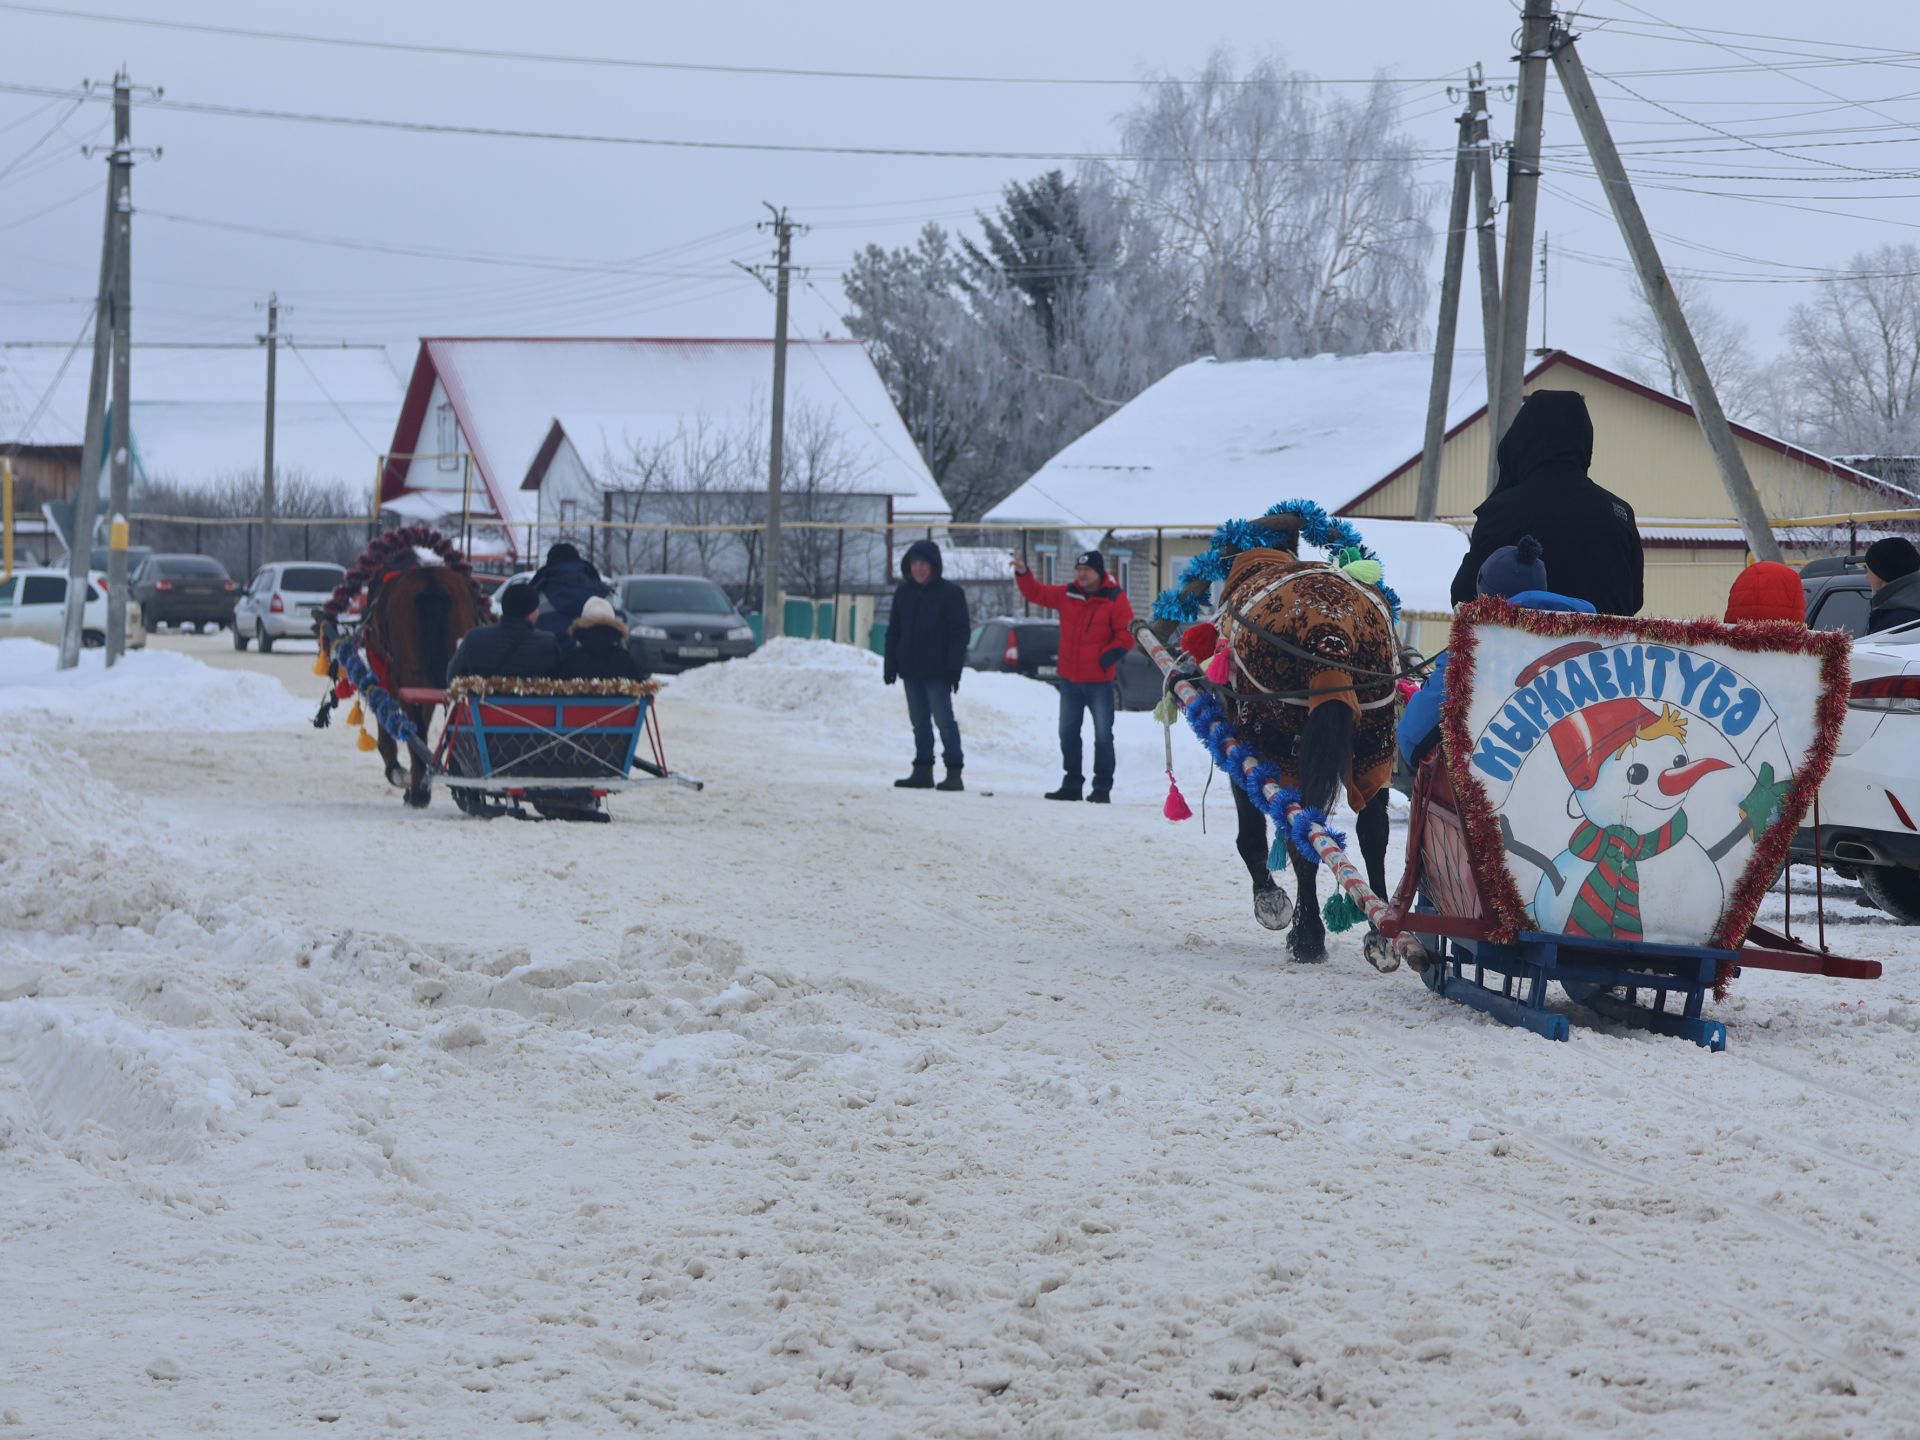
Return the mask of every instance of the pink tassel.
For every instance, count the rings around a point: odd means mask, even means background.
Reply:
[[[1163,807],[1163,816],[1170,821],[1177,822],[1192,818],[1192,812],[1184,798],[1171,771],[1167,771],[1169,782],[1169,792]]]
[[[1230,647],[1222,646],[1214,655],[1205,668],[1205,676],[1211,684],[1225,684],[1231,677],[1232,653]]]

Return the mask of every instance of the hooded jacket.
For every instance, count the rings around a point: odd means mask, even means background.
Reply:
[[[1443,652],[1437,659],[1425,685],[1408,700],[1397,729],[1396,739],[1401,756],[1410,769],[1416,767],[1437,736],[1443,706],[1447,697],[1447,664],[1450,656]],[[1586,601],[1548,590],[1530,590],[1510,596],[1510,603],[1520,608],[1573,613],[1594,613],[1594,606]]]
[[[462,638],[448,667],[448,681],[465,676],[497,678],[550,678],[560,658],[560,642],[550,634],[535,628],[530,619],[504,618],[498,622],[473,628]]]
[[[1109,684],[1116,678],[1118,662],[1135,644],[1131,630],[1133,615],[1129,598],[1110,575],[1103,576],[1102,584],[1090,594],[1072,585],[1044,585],[1029,572],[1015,576],[1019,591],[1029,602],[1059,611],[1060,634],[1056,673],[1062,681],[1091,684]]]
[[[573,545],[561,541],[550,549],[547,563],[538,570],[528,583],[547,600],[550,612],[540,618],[540,627],[556,635],[564,635],[590,598],[610,596],[611,591],[593,565],[581,557]]]
[[[1888,582],[1872,594],[1869,603],[1868,633],[1877,633],[1920,620],[1920,573],[1915,573]]]
[[[971,627],[965,594],[958,585],[943,578],[943,562],[939,546],[930,540],[920,540],[908,547],[902,562],[903,579],[895,592],[884,644],[884,680],[890,685],[896,678],[957,684],[964,664]],[[933,570],[925,586],[912,579],[911,566],[916,559],[928,560]]]
[[[1546,565],[1557,593],[1586,600],[1602,613],[1631,616],[1642,609],[1644,560],[1634,512],[1629,504],[1587,477],[1593,454],[1593,424],[1579,392],[1542,390],[1527,395],[1497,451],[1499,476],[1495,490],[1477,509],[1469,549],[1452,583],[1451,598],[1456,605],[1474,600],[1479,569],[1494,551],[1530,533],[1540,540]]]

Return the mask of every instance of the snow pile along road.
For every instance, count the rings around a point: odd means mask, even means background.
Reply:
[[[312,707],[295,699],[272,677],[241,670],[218,670],[177,652],[148,649],[127,652],[111,670],[105,666],[104,650],[84,650],[75,670],[59,671],[57,648],[35,639],[0,639],[0,721],[17,726],[24,721],[43,731],[57,729],[109,731],[194,730],[228,732],[289,727],[311,717]]]

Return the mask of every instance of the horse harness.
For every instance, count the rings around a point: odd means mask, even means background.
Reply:
[[[1265,686],[1248,671],[1236,652],[1231,655],[1234,669],[1256,688],[1248,692],[1229,685],[1215,685],[1211,688],[1239,704],[1284,704],[1307,708],[1315,698],[1353,692],[1355,708],[1362,712],[1381,709],[1396,700],[1396,685],[1404,671],[1384,672],[1319,654],[1298,645],[1255,622],[1245,613],[1252,605],[1271,596],[1293,580],[1305,575],[1334,574],[1359,591],[1386,619],[1391,630],[1391,612],[1378,592],[1330,568],[1324,570],[1299,568],[1264,584],[1241,606],[1224,606],[1224,613],[1238,629],[1245,629],[1263,644],[1311,664],[1348,673],[1350,683],[1340,686],[1276,691]],[[1362,681],[1383,683],[1385,692],[1377,698],[1361,700],[1361,691],[1373,688]]]

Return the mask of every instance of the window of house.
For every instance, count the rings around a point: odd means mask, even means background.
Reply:
[[[577,519],[578,509],[578,499],[562,499],[559,504],[559,519],[563,525],[570,525]]]
[[[1038,561],[1037,570],[1041,584],[1056,584],[1056,554],[1050,550],[1040,550],[1037,557]]]
[[[444,402],[437,407],[436,416],[435,446],[440,470],[449,472],[458,470],[460,466],[458,425],[450,403]]]
[[[1114,559],[1114,571],[1119,589],[1124,593],[1131,594],[1132,557],[1125,552],[1116,552]]]

